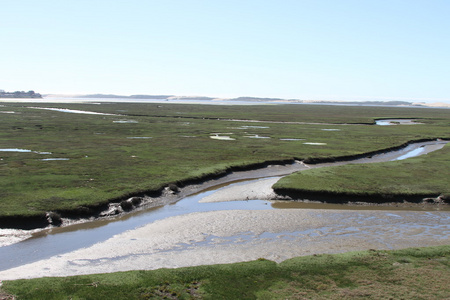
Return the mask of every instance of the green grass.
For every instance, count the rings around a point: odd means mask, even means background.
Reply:
[[[334,157],[359,154],[400,145],[411,140],[449,137],[450,117],[446,109],[321,106],[307,105],[287,105],[239,106],[144,104],[116,103],[97,105],[88,104],[4,103],[0,110],[16,112],[12,114],[0,114],[0,148],[20,148],[53,154],[0,152],[0,217],[38,215],[50,210],[73,210],[83,206],[97,205],[132,194],[158,190],[169,183],[198,178],[221,172],[233,166],[243,166],[266,161],[279,160]],[[404,126],[333,125],[282,123],[287,122],[319,122],[339,124],[372,124],[376,118],[419,118],[424,125]],[[27,108],[26,106],[58,107],[121,114],[116,116],[73,114]],[[211,133],[230,133],[235,141],[219,141],[210,138]],[[260,123],[223,121],[230,118],[267,121]],[[253,134],[272,137],[269,139],[254,139],[246,137]],[[47,157],[71,159],[66,161],[41,161]],[[326,142],[321,146],[306,145],[302,142]],[[305,141],[282,141],[281,138],[301,138]],[[114,123],[121,120],[134,120],[138,123]],[[128,137],[151,137],[151,139],[132,139]],[[341,131],[322,131],[333,127]],[[245,127],[241,126],[259,126],[267,128]],[[443,170],[449,163],[444,161]]]
[[[450,197],[450,188],[448,176],[445,169],[450,161],[450,147],[448,143],[443,149],[421,156],[399,161],[371,164],[354,164],[306,170],[284,177],[274,185],[274,189],[282,193],[286,190],[295,191],[299,196],[303,194],[312,195],[329,194],[351,196],[363,198],[381,194],[386,200],[404,197],[408,199],[425,195],[436,197],[440,195]]]
[[[450,245],[437,247],[415,248],[393,251],[366,251],[332,255],[318,255],[294,258],[278,264],[274,262],[262,259],[255,261],[241,263],[148,271],[137,271],[58,278],[45,278],[26,280],[5,281],[3,287],[3,295],[15,295],[19,299],[178,299],[360,299],[447,299],[450,294]]]

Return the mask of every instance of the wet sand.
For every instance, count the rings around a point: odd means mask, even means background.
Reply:
[[[201,199],[198,203],[207,203],[218,202],[231,201],[254,200],[267,200],[276,199],[277,196],[271,187],[282,177],[273,177],[268,179],[262,179],[250,182],[245,182],[240,185],[234,185],[229,187],[225,187]]]
[[[93,246],[0,272],[0,280],[7,280],[51,276],[62,276],[135,270],[145,270],[248,261],[263,258],[280,262],[291,257],[323,253],[338,253],[357,250],[380,249],[396,249],[421,246],[444,245],[450,243],[450,214],[443,212],[406,212],[330,210],[293,210],[268,210],[256,211],[240,210],[193,213],[160,220],[137,229],[125,232]]]

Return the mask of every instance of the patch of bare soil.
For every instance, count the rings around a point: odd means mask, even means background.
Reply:
[[[14,300],[16,299],[15,296],[12,295],[7,293],[0,289],[0,300]]]

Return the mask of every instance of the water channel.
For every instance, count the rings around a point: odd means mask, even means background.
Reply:
[[[283,176],[296,171],[311,168],[345,164],[350,162],[339,162],[319,165],[307,165],[300,163],[283,166],[271,166],[262,170],[232,173],[226,177],[209,181],[204,184],[192,187],[178,195],[173,195],[169,205],[139,210],[114,219],[106,219],[36,231],[30,231],[28,239],[15,243],[0,247],[0,270],[0,274],[8,274],[7,270],[54,257],[60,257],[77,250],[81,251],[85,248],[94,247],[103,243],[108,243],[108,239],[114,240],[114,236],[120,236],[141,227],[182,216],[191,214],[224,211],[262,211],[293,208],[302,210],[309,209],[309,218],[321,217],[328,209],[342,209],[344,214],[351,209],[360,211],[350,217],[342,218],[340,213],[333,212],[328,218],[333,221],[339,219],[339,226],[346,228],[353,228],[356,216],[361,226],[366,226],[372,230],[379,225],[370,225],[374,217],[365,217],[360,215],[362,210],[373,210],[373,207],[361,206],[330,205],[271,201],[271,185]],[[415,230],[416,238],[422,235],[432,239],[443,240],[448,243],[448,234],[450,230],[449,213],[442,211],[421,212],[419,226],[415,216],[407,215],[412,220],[398,225],[396,235],[403,230],[410,230],[416,225],[422,228]],[[389,161],[425,154],[442,148],[448,142],[440,141],[412,144],[402,149],[355,160],[350,163],[367,163]],[[268,229],[257,236],[238,230],[228,236],[223,245],[228,245],[232,242],[269,238],[276,240],[293,234],[288,227],[273,233]],[[315,235],[323,235],[322,240],[326,241],[327,231],[332,231],[329,223],[312,229]],[[198,241],[198,246],[207,246],[216,247],[209,242],[218,238],[214,233]],[[390,207],[382,215],[394,222],[399,215],[391,213],[395,207]],[[173,251],[185,247],[190,247],[188,242],[181,246],[181,241],[172,241],[176,246]],[[358,229],[352,229],[356,234],[364,234]],[[215,199],[223,202],[211,202],[207,199]],[[205,229],[212,221],[206,221]],[[386,209],[377,206],[377,210]],[[224,194],[226,199],[220,199]],[[237,190],[237,195],[232,193]],[[206,235],[199,232],[200,236]],[[123,248],[130,246],[125,244]],[[217,258],[217,264],[221,260]]]

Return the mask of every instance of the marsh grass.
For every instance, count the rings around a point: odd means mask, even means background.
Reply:
[[[295,191],[298,196],[306,195],[311,196],[324,194],[343,195],[350,197],[363,199],[378,195],[383,196],[386,201],[395,198],[408,200],[425,196],[432,197],[443,195],[448,197],[450,193],[450,188],[447,168],[450,161],[450,146],[448,143],[443,149],[425,155],[404,160],[382,163],[338,166],[308,170],[289,175],[283,178],[274,185],[274,189],[280,193],[284,191]]]
[[[450,245],[424,248],[414,248],[392,251],[379,251],[373,250],[332,255],[327,254],[293,258],[279,264],[263,259],[249,262],[221,265],[203,266],[174,269],[163,269],[151,271],[137,271],[59,278],[45,278],[4,282],[4,291],[11,295],[17,295],[19,299],[198,299],[380,299],[447,299],[450,294],[448,282],[450,278]]]
[[[232,167],[242,167],[267,161],[283,161],[296,159],[338,157],[345,155],[354,155],[400,145],[411,140],[450,137],[448,110],[438,109],[359,107],[320,106],[308,105],[240,106],[144,104],[114,103],[97,105],[87,104],[63,104],[33,103],[28,106],[57,107],[123,115],[117,116],[75,114],[27,108],[27,104],[7,103],[0,110],[15,111],[15,114],[1,114],[0,133],[0,147],[28,149],[38,152],[51,152],[51,154],[0,152],[0,216],[37,215],[50,211],[68,211],[123,199],[135,195],[159,190],[168,184],[204,178],[209,175],[220,174]],[[376,118],[419,118],[424,125],[397,126],[337,125],[340,131],[323,131],[332,125],[308,124],[291,124],[282,122],[347,123],[373,124]],[[212,140],[209,135],[216,132],[232,133],[233,141]],[[224,121],[232,119],[271,121],[260,123]],[[42,158],[62,158],[70,159],[63,161],[42,161]],[[248,139],[248,135],[267,136],[271,139]],[[133,120],[137,123],[113,123],[122,119]],[[283,141],[282,138],[301,138],[303,141]],[[323,143],[327,145],[306,145],[302,142]],[[132,139],[128,137],[153,137],[150,139]],[[257,125],[264,128],[251,127]]]

